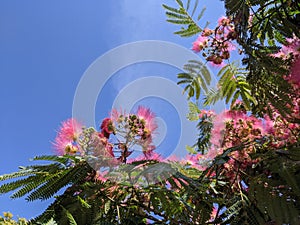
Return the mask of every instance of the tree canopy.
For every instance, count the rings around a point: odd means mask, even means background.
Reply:
[[[153,133],[157,127],[154,114],[149,108],[140,107],[134,114],[115,110],[103,120],[99,130],[92,127],[86,127],[73,119],[63,122],[55,141],[56,155],[36,156],[33,161],[46,161],[42,164],[22,167],[16,172],[0,176],[1,181],[13,180],[0,185],[0,193],[7,193],[13,191],[11,198],[18,198],[26,196],[26,200],[31,201],[53,198],[53,202],[43,213],[27,223],[32,224],[178,224],[300,224],[300,135],[300,3],[295,0],[224,0],[226,16],[220,18],[216,27],[200,26],[199,22],[205,10],[201,10],[200,2],[176,0],[177,8],[163,4],[168,22],[180,27],[174,33],[183,37],[194,37],[195,41],[191,45],[193,51],[199,54],[206,60],[206,64],[193,60],[189,61],[178,75],[178,85],[182,85],[189,102],[189,120],[197,121],[198,138],[193,146],[187,146],[187,157],[178,160],[164,159],[156,153],[153,141]],[[201,104],[208,106],[222,99],[231,106],[219,115],[212,111],[199,108]],[[206,68],[207,64],[219,67],[217,87],[210,87],[211,77]],[[144,153],[142,157],[134,159],[129,157],[137,147]],[[233,51],[237,52],[240,58],[232,57]],[[57,193],[63,189],[62,195]]]

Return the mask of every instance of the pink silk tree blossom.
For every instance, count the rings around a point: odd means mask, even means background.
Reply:
[[[62,122],[62,123],[59,131],[58,131],[57,135],[53,144],[56,152],[59,155],[70,154],[74,154],[79,151],[79,147],[76,143],[82,131],[83,125],[73,118],[72,118]]]

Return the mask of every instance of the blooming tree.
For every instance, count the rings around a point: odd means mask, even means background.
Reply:
[[[156,152],[153,142],[157,127],[154,113],[148,108],[140,106],[136,112],[130,113],[114,110],[100,123],[98,128],[86,127],[74,118],[64,121],[53,144],[56,155],[34,157],[34,160],[52,161],[48,164],[23,167],[17,172],[0,176],[0,180],[18,179],[0,186],[0,193],[6,193],[14,190],[12,198],[26,197],[27,201],[50,199],[63,188],[63,194],[56,196],[54,201],[45,211],[30,222],[36,224],[209,224],[299,224],[300,177],[300,148],[299,144],[300,124],[300,39],[299,18],[300,4],[293,0],[257,1],[225,1],[226,15],[219,19],[215,28],[201,28],[197,19],[193,19],[197,8],[197,0],[192,7],[192,1],[187,1],[186,7],[181,0],[176,0],[178,8],[163,5],[169,22],[182,25],[181,29],[175,33],[184,37],[195,36],[195,40],[191,45],[191,50],[201,55],[209,62],[219,68],[219,79],[217,87],[209,89],[210,78],[205,71],[201,62],[191,61],[183,68],[186,72],[178,74],[179,85],[183,85],[189,99],[190,112],[187,118],[198,122],[199,135],[193,146],[188,146],[186,157],[174,160],[164,159]],[[198,103],[200,99],[205,107],[223,98],[231,107],[219,114],[210,110],[200,109]],[[242,63],[232,62],[232,53],[235,49],[241,56]]]

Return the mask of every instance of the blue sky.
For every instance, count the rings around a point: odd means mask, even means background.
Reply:
[[[0,95],[1,102],[0,121],[0,139],[2,156],[0,158],[0,175],[16,171],[20,165],[30,165],[29,159],[37,155],[52,154],[51,142],[55,137],[60,122],[72,116],[72,104],[77,85],[87,68],[99,57],[108,51],[120,45],[135,41],[148,40],[161,40],[175,43],[190,48],[193,39],[183,39],[172,34],[178,27],[167,22],[161,3],[173,5],[175,1],[171,0],[160,1],[156,0],[123,0],[107,1],[91,0],[87,1],[79,0],[54,0],[50,1],[30,0],[1,0],[0,5]],[[161,67],[148,63],[144,69],[139,65],[119,71],[105,86],[97,101],[95,122],[100,122],[104,115],[108,113],[111,102],[120,88],[138,77],[156,74],[165,76],[176,81],[176,69],[169,67]],[[8,195],[1,195],[0,200],[0,212],[9,211],[16,215],[28,218],[34,217],[41,213],[52,200],[44,202],[35,202],[27,203],[24,199],[10,200]],[[218,17],[224,14],[221,1],[214,0],[201,0],[199,5],[208,6],[202,25],[207,19],[214,24]],[[163,99],[155,102],[158,114],[171,114],[175,110],[163,101]],[[172,148],[178,135],[169,129],[169,138],[165,146]],[[152,104],[153,99],[144,99],[141,104]],[[176,126],[176,120],[166,122]],[[123,82],[120,74],[125,74]],[[138,71],[137,75],[133,73]],[[149,73],[150,69],[153,73]]]

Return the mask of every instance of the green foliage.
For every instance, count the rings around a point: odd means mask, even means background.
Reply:
[[[267,40],[267,44],[274,46],[276,42],[282,43],[285,41],[283,37],[291,37],[295,33],[298,37],[300,33],[298,29],[300,20],[299,16],[299,12],[300,6],[299,2],[291,0],[283,0],[261,1],[255,0],[257,1],[245,1],[237,7],[233,8],[229,3],[234,1],[226,1],[226,5],[227,13],[233,16],[237,20],[248,19],[251,12],[253,16],[253,20],[251,26],[246,28],[247,24],[239,24],[239,29],[244,30],[249,29],[252,35],[251,38],[254,41],[259,40],[261,45],[265,45]],[[237,19],[238,13],[241,18]],[[254,7],[256,8],[254,11]]]
[[[290,85],[282,77],[288,74],[289,61],[283,61],[280,59],[272,57],[271,54],[278,51],[277,43],[285,43],[285,37],[291,38],[294,34],[300,38],[299,26],[300,22],[300,5],[294,1],[290,0],[274,0],[267,1],[261,0],[245,1],[225,0],[226,15],[233,19],[238,36],[237,41],[243,50],[244,56],[243,63],[247,72],[242,76],[238,76],[238,80],[234,81],[228,77],[224,76],[225,85],[222,89],[221,93],[214,88],[210,88],[206,100],[206,104],[210,104],[215,102],[219,99],[225,98],[227,102],[233,102],[240,97],[244,102],[247,109],[261,116],[265,113],[271,114],[272,109],[269,103],[278,110],[283,115],[291,113],[286,106],[287,103],[291,104],[291,98],[290,94],[287,90],[291,89]],[[198,21],[188,14],[190,2],[189,0],[185,9],[182,1],[177,1],[180,9],[177,9],[164,5],[166,12],[169,17],[176,16],[169,12],[177,13],[178,20],[168,20],[169,22],[177,24],[188,24],[192,27],[196,27]],[[201,82],[198,82],[192,74],[188,73],[179,74],[180,83],[187,84],[185,88],[189,98],[193,96],[199,97]],[[228,65],[226,73],[222,75],[228,75],[237,73],[239,69],[233,67],[230,70]],[[203,30],[198,28],[198,32],[191,32],[191,36],[197,34]],[[198,4],[196,0],[192,12],[195,12]],[[182,28],[182,33],[186,32],[186,29]],[[247,22],[252,18],[252,22]]]
[[[256,99],[252,96],[254,96],[251,92],[251,88],[250,84],[246,80],[248,74],[246,70],[237,66],[234,62],[225,66],[219,71],[218,75],[220,78],[218,84],[219,90],[211,89],[209,90],[205,99],[204,105],[209,105],[214,103],[221,99],[225,99],[227,105],[231,100],[231,107],[233,106],[237,99],[242,99],[247,111],[249,110],[257,104]]]
[[[143,160],[125,163],[114,168],[109,168],[109,178],[105,181],[99,179],[95,170],[90,165],[93,161],[80,156],[39,156],[32,160],[48,161],[44,164],[21,167],[18,172],[0,176],[0,181],[6,181],[0,187],[0,194],[13,191],[11,198],[19,198],[25,196],[28,201],[43,200],[54,197],[54,201],[42,214],[31,220],[28,224],[46,224],[50,225],[63,224],[98,224],[102,225],[119,224],[141,225],[146,224],[148,219],[152,224],[244,224],[258,225],[274,222],[280,224],[299,224],[300,198],[300,153],[299,142],[281,149],[274,149],[267,144],[270,140],[266,137],[252,142],[248,140],[224,150],[206,164],[206,171],[188,162],[160,162],[156,160]],[[289,61],[284,61],[269,56],[278,50],[276,44],[285,42],[285,37],[291,37],[294,32],[299,38],[300,4],[292,0],[274,0],[270,1],[256,0],[241,1],[225,0],[227,15],[233,19],[238,36],[237,42],[243,49],[244,56],[243,63],[245,67],[241,69],[237,63],[230,63],[219,71],[218,89],[210,88],[211,76],[204,64],[191,59],[183,68],[185,72],[178,74],[179,84],[183,84],[189,98],[199,99],[202,93],[206,94],[205,105],[213,104],[222,98],[233,107],[236,100],[241,98],[244,109],[259,115],[271,114],[273,109],[269,105],[276,108],[283,116],[290,112],[285,105],[291,101],[290,85],[282,78],[288,73]],[[203,31],[197,24],[203,14],[203,9],[195,20],[198,2],[188,0],[185,7],[182,0],[177,0],[178,9],[163,4],[169,22],[182,25],[181,30],[174,33],[184,37],[189,37]],[[197,127],[200,134],[194,146],[187,146],[188,151],[201,159],[199,152],[206,153],[210,146],[210,140],[213,123],[211,115],[202,113],[197,104],[190,102],[188,119],[194,121],[199,120]],[[84,130],[85,138],[78,140],[89,153],[94,151],[93,135],[97,132],[92,127]],[[0,220],[1,224],[26,224],[25,220],[13,221],[10,214],[5,214]],[[259,160],[256,164],[234,156],[241,156],[247,150],[252,160]],[[219,206],[213,221],[211,215],[214,202]],[[230,170],[230,177],[227,173],[232,160],[240,166]],[[253,13],[252,24],[247,21]],[[55,196],[60,191],[64,192]]]
[[[230,183],[226,183],[222,174],[222,165],[228,161],[232,152],[239,151],[249,147],[250,143],[244,143],[240,145],[230,148],[225,151],[221,155],[217,156],[211,166],[202,175],[207,176],[214,173],[216,181],[211,183],[213,192],[209,194],[215,197],[215,201],[220,206],[214,223],[229,224],[266,224],[272,221],[281,224],[299,224],[300,220],[299,214],[300,208],[299,202],[300,192],[300,182],[299,145],[292,146],[287,150],[277,150],[267,149],[262,145],[258,145],[257,153],[250,155],[254,159],[258,156],[262,158],[259,164],[245,172],[240,172],[238,168],[235,172],[237,176],[242,176],[244,182],[239,184],[241,188],[235,190]]]
[[[299,203],[300,197],[300,163],[299,153],[300,148],[296,146],[293,146],[287,150],[268,151],[260,155],[263,159],[260,164],[256,168],[256,173],[252,175],[252,177],[247,180],[249,188],[248,198],[252,205],[256,207],[256,210],[260,211],[260,216],[266,221],[275,221],[280,224],[299,224],[300,220],[299,213],[300,207]]]
[[[211,77],[210,73],[206,67],[202,62],[194,60],[190,60],[188,64],[184,65],[183,69],[187,72],[181,73],[179,73],[178,76],[179,80],[177,84],[185,84],[184,92],[187,92],[188,96],[188,99],[195,96],[196,99],[199,99],[202,90],[206,93],[208,90],[208,84],[209,86],[211,81]]]
[[[297,224],[299,209],[300,149],[296,145],[286,150],[270,151],[259,145],[264,153],[259,155],[262,159],[261,163],[247,173],[247,177],[243,172],[244,180],[249,187],[249,191],[242,190],[238,192],[232,191],[231,184],[226,181],[222,175],[221,166],[229,160],[229,155],[235,151],[240,151],[248,147],[249,142],[227,149],[213,161],[212,165],[204,172],[179,163],[165,163],[152,169],[150,165],[157,165],[158,161],[136,161],[119,169],[125,173],[129,173],[133,179],[145,177],[149,174],[155,174],[157,182],[144,186],[133,185],[129,182],[119,183],[108,181],[104,182],[96,180],[93,173],[90,169],[85,170],[85,164],[79,159],[72,159],[72,157],[39,157],[35,159],[45,159],[54,161],[55,166],[51,163],[47,165],[37,165],[24,167],[20,170],[30,170],[32,174],[43,174],[50,177],[61,170],[67,171],[71,168],[80,178],[74,179],[72,173],[66,173],[63,179],[69,181],[69,185],[62,195],[55,197],[55,201],[49,206],[43,214],[30,221],[31,224],[133,224],[145,224],[145,218],[151,220],[155,224],[206,224],[210,218],[213,202],[218,203],[223,212],[219,211],[214,223],[231,224],[263,224],[272,220],[283,223]],[[2,187],[2,193],[11,191],[13,187],[18,188],[21,184],[26,185],[25,179],[21,178],[19,183],[16,179],[17,184],[7,187],[5,183]],[[56,181],[49,179],[45,179],[45,183],[58,189]],[[190,108],[193,113],[200,112],[196,105],[191,103]],[[2,176],[1,178],[20,177],[15,173]],[[78,165],[84,172],[77,172]],[[145,169],[135,171],[139,167]],[[258,157],[256,152],[252,157]],[[28,184],[33,181],[27,180]],[[40,193],[45,196],[44,192]]]
[[[239,34],[241,38],[237,40],[244,48],[247,43],[253,47],[257,44],[262,46],[266,45],[273,46],[277,43],[285,43],[285,37],[291,37],[295,33],[299,38],[299,25],[300,19],[299,15],[300,5],[298,1],[292,0],[267,0],[269,1],[261,0],[241,1],[229,0],[225,0],[225,6],[227,15],[233,17]],[[251,47],[245,49],[248,55]],[[250,18],[252,20],[250,24],[248,22]]]
[[[202,31],[202,28],[198,26],[197,22],[201,19],[204,13],[205,9],[205,8],[200,12],[194,22],[193,17],[194,17],[197,10],[197,8],[199,0],[196,0],[193,5],[195,6],[191,7],[191,1],[189,0],[187,2],[187,4],[185,8],[184,5],[182,1],[180,0],[176,0],[177,4],[178,4],[179,8],[174,8],[163,4],[163,6],[166,10],[166,14],[169,19],[167,19],[167,21],[174,24],[183,25],[180,30],[175,32],[174,34],[180,35],[182,37],[189,37],[199,33]],[[206,27],[208,24],[207,22]],[[188,12],[191,11],[190,13]]]
[[[187,116],[188,120],[192,121],[196,121],[199,120],[199,115],[201,111],[198,106],[198,105],[192,102],[190,102],[188,103],[189,111],[189,112]]]
[[[24,167],[21,167],[19,171],[13,173],[0,176],[0,181],[27,176],[24,178],[4,184],[0,186],[0,192],[1,194],[9,192],[15,190],[15,191],[11,196],[11,198],[19,198],[27,194],[29,195],[25,198],[29,201],[31,201],[39,199],[43,200],[51,198],[56,193],[62,188],[70,184],[81,182],[85,178],[87,173],[92,173],[93,171],[91,167],[85,162],[80,162],[74,156],[73,159],[69,156],[43,156],[34,158],[34,160],[49,160],[55,162],[47,165],[36,165]]]
[[[198,152],[205,153],[210,145],[211,129],[212,131],[213,125],[213,117],[210,116],[206,114],[203,114],[201,118],[199,115],[201,114],[201,110],[199,109],[198,105],[192,102],[189,102],[189,113],[187,116],[188,119],[192,121],[198,121],[197,127],[199,135],[197,140],[195,144],[192,146],[186,146],[186,150],[187,149],[189,153],[194,154]]]
[[[276,44],[286,42],[286,38],[291,38],[294,34],[300,38],[299,26],[300,18],[299,12],[300,8],[300,3],[293,0],[271,0],[267,1],[263,0],[241,1],[225,0],[225,5],[227,16],[232,17],[239,37],[237,41],[242,48],[245,55],[243,62],[249,72],[247,80],[251,88],[251,92],[258,103],[252,109],[253,112],[261,115],[266,112],[271,114],[270,103],[284,115],[289,113],[285,103],[291,103],[291,99],[288,92],[290,88],[289,84],[282,77],[288,74],[288,69],[289,61],[284,61],[270,56],[271,53],[276,53],[279,49]],[[253,22],[248,22],[251,17]]]
[[[248,64],[247,69],[249,70],[249,74],[246,79],[251,86],[251,92],[257,103],[251,110],[255,113],[262,115],[262,114],[267,113],[270,115],[273,110],[270,106],[271,105],[276,109],[283,115],[289,114],[290,112],[289,108],[285,105],[291,104],[292,98],[290,91],[291,87],[289,83],[283,79],[283,75],[287,75],[287,69],[282,67],[288,63],[276,58],[272,58],[268,56],[264,53],[260,53],[256,52],[256,56],[247,58],[244,59],[245,64]],[[280,66],[275,65],[281,62]]]
[[[215,87],[211,87],[206,94],[204,104],[207,105],[212,105],[216,103],[218,101],[224,97],[223,95],[222,97],[222,92]]]
[[[68,218],[68,224],[73,225],[77,225],[77,224],[73,216],[68,210],[63,207],[62,207],[64,215],[65,213],[67,218]]]
[[[266,220],[262,218],[262,212],[258,210],[255,206],[250,203],[247,197],[244,193],[241,193],[241,195],[235,197],[230,200],[226,206],[227,207],[225,210],[215,222],[222,222],[222,224],[232,224],[237,225],[242,224],[257,225],[266,224]]]
[[[299,205],[297,206],[298,203],[292,202],[295,200],[290,199],[282,194],[278,192],[273,191],[274,187],[266,187],[265,184],[255,184],[253,192],[255,192],[255,199],[257,202],[256,204],[258,209],[261,213],[261,217],[267,221],[275,221],[280,224],[295,224],[299,223]],[[253,196],[250,197],[253,198]]]
[[[210,187],[209,180],[199,180],[199,172],[178,163],[159,163],[156,161],[138,161],[131,164],[125,164],[116,170],[117,174],[123,173],[128,175],[125,180],[117,180],[120,182],[109,181],[103,182],[95,179],[95,173],[84,160],[78,157],[66,156],[44,156],[37,157],[33,160],[46,160],[51,162],[48,164],[21,167],[20,171],[14,173],[1,176],[2,181],[17,177],[19,179],[4,184],[0,186],[1,193],[6,193],[15,190],[17,191],[11,195],[15,198],[21,197],[27,194],[27,201],[48,199],[64,187],[66,188],[63,194],[55,197],[55,201],[39,216],[29,222],[34,224],[145,224],[146,218],[153,221],[157,224],[177,224],[175,223],[186,224],[186,220],[195,223],[203,224],[209,219],[212,206],[212,200],[206,194],[207,189]],[[155,174],[155,184],[149,183],[143,186],[135,184],[140,179],[152,179],[148,174]],[[126,179],[131,179],[131,182],[126,182]],[[21,178],[26,174],[27,178]]]
[[[164,4],[162,5],[166,10],[166,14],[168,18],[167,21],[174,24],[184,25],[186,27],[181,27],[181,30],[174,32],[182,37],[188,37],[200,33],[203,29],[199,27],[197,23],[202,17],[204,13],[205,7],[199,14],[195,20],[193,18],[197,10],[198,0],[194,1],[193,7],[191,7],[191,0],[187,0],[186,8],[181,0],[176,0],[179,7],[179,9],[168,6]],[[208,90],[208,86],[211,80],[211,76],[207,68],[202,62],[194,60],[190,60],[189,63],[184,66],[184,69],[186,72],[178,74],[179,81],[178,84],[185,84],[184,91],[188,93],[188,98],[194,97],[194,95],[196,99],[199,99],[202,88],[206,93]],[[206,26],[209,24],[207,22]],[[191,13],[188,12],[191,11]]]

